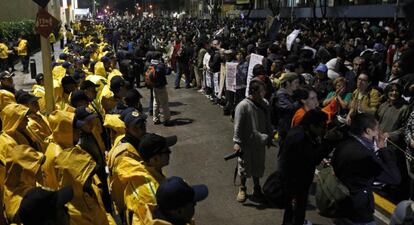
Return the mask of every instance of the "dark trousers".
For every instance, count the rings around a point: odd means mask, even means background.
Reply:
[[[50,43],[51,48],[51,52],[54,53],[54,43]]]
[[[23,70],[24,72],[28,72],[29,71],[28,66],[29,68],[29,56],[20,56],[21,62],[23,66]]]
[[[60,49],[64,49],[64,38],[63,38],[61,39],[60,40]]]
[[[13,54],[14,55],[9,55],[8,62],[8,68],[11,68],[13,72],[14,70],[15,72],[14,65],[15,55]]]
[[[307,204],[309,187],[310,185],[307,186],[307,187],[300,190],[299,191],[300,187],[296,187],[297,189],[294,193],[290,193],[289,199],[289,203],[284,212],[283,221],[282,225],[303,225],[304,223]]]
[[[190,87],[191,77],[190,71],[190,67],[189,64],[178,62],[177,63],[177,67],[175,83],[175,87],[180,87],[180,85],[182,74],[186,75],[185,76],[185,83],[186,87]]]
[[[9,69],[9,67],[8,58],[4,59],[0,59],[0,71],[4,71]]]

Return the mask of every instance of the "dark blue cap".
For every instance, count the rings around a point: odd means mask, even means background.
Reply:
[[[178,209],[184,206],[189,203],[202,201],[207,198],[208,194],[208,189],[206,185],[197,185],[191,186],[186,183],[182,178],[178,177],[170,177],[163,181],[160,185],[157,191],[156,196],[158,207],[162,210],[173,210]]]
[[[69,62],[65,61],[64,63],[63,61],[62,67],[66,68],[66,69],[72,66],[73,65]]]
[[[142,157],[144,161],[147,161],[154,156],[161,153],[170,151],[169,148],[177,143],[177,136],[163,137],[159,135],[150,133],[149,133],[145,135],[144,136],[140,142],[139,146],[138,151],[141,157]]]
[[[132,126],[146,122],[147,117],[143,114],[136,110],[132,108],[128,108],[121,114],[121,118],[122,118],[124,122],[126,127],[128,127]]]

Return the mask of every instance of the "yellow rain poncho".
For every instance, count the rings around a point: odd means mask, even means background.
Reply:
[[[114,147],[115,146],[119,143],[115,143],[117,139],[121,136],[125,134],[125,130],[126,128],[124,122],[120,119],[120,115],[116,114],[106,114],[105,116],[104,123],[104,127],[110,130],[111,143]]]
[[[113,109],[116,107],[117,103],[116,99],[114,98],[114,94],[110,89],[110,85],[108,84],[106,85],[105,85],[99,97],[98,96],[100,103],[101,101],[102,106],[107,114]]]
[[[56,158],[56,167],[62,176],[58,178],[60,182],[60,187],[72,185],[74,189],[74,197],[69,204],[69,211],[71,223],[69,224],[78,225],[91,225],[98,224],[107,225],[109,224],[105,210],[99,200],[100,196],[97,191],[98,189],[94,187],[93,180],[96,164],[88,153],[76,145],[75,147],[62,150]]]
[[[56,66],[52,69],[52,73],[53,79],[58,80],[60,81],[66,74],[66,67],[65,69],[62,65],[58,65]]]
[[[112,69],[107,78],[108,81],[110,82],[113,77],[118,76],[122,76],[122,74],[119,70],[115,68],[116,69]]]
[[[36,146],[38,151],[45,152],[48,145],[47,137],[51,136],[51,131],[49,127],[49,125],[44,117],[44,116],[39,113],[35,113],[37,114],[29,114],[28,117],[29,121],[27,127],[27,133],[29,137],[33,140]]]
[[[100,61],[96,63],[94,67],[94,71],[95,75],[99,75],[105,78],[108,76],[107,72],[104,66],[104,63]]]
[[[30,143],[28,139],[27,139],[25,135],[18,131],[18,127],[23,120],[26,119],[26,116],[29,110],[26,106],[15,103],[13,103],[8,105],[1,111],[0,115],[2,122],[2,129],[3,133],[8,135],[9,136],[19,145],[23,144],[28,145],[30,145]]]
[[[52,133],[48,138],[49,144],[45,153],[46,157],[46,161],[43,165],[43,186],[53,189],[59,189],[59,183],[57,175],[57,171],[55,168],[56,163],[55,162],[56,158],[60,153],[63,149],[74,148],[73,137],[73,127],[74,113],[64,111],[56,110],[51,113],[48,117],[49,124],[51,129]]]
[[[128,212],[132,212],[135,214],[132,220],[132,224],[142,224],[139,222],[144,220],[144,218],[140,218],[139,212],[144,210],[146,204],[156,204],[156,192],[158,188],[160,183],[165,179],[165,176],[151,167],[143,166],[140,162],[129,160],[129,162],[125,162],[125,158],[124,161],[120,163],[119,168],[119,173],[123,173],[122,176],[127,182],[126,188],[124,194],[125,204]]]
[[[12,103],[16,103],[15,96],[13,93],[4,89],[0,89],[0,111],[2,111],[8,104]]]
[[[6,161],[6,168],[7,174],[5,178],[5,186],[4,197],[6,217],[11,221],[15,221],[15,217],[23,197],[30,189],[36,186],[36,182],[41,182],[41,165],[44,161],[44,157],[42,153],[33,148],[28,145],[28,141],[23,134],[17,130],[19,126],[25,119],[26,115],[29,110],[27,107],[17,104],[10,104],[4,108],[0,115],[3,122],[3,132],[0,136],[0,154],[3,155]]]
[[[35,83],[32,87],[32,89],[33,95],[39,98],[38,103],[39,103],[40,113],[44,114],[46,111],[45,93],[45,89],[44,86],[36,84]]]
[[[18,56],[27,56],[28,52],[28,41],[24,39],[21,39],[19,42],[17,47],[16,48]]]
[[[8,172],[6,176],[5,185],[5,192],[4,196],[6,217],[11,221],[15,221],[18,210],[21,202],[26,193],[31,189],[35,187],[37,182],[41,182],[41,166],[44,161],[44,155],[31,147],[27,145],[16,145],[10,144],[7,146],[0,147],[5,149],[1,151],[7,151],[6,168]],[[3,139],[8,137],[1,135],[0,138],[3,144]]]
[[[94,181],[96,163],[89,154],[78,146],[74,146],[73,129],[73,122],[74,114],[69,112],[61,111],[55,111],[49,117],[49,121],[52,132],[50,139],[52,139],[50,144],[46,152],[47,159],[44,166],[45,174],[45,186],[56,186],[63,187],[69,185],[73,185],[74,197],[68,206],[70,216],[71,224],[75,225],[109,224],[106,213],[100,200],[100,195],[98,189],[93,181]]]
[[[141,162],[142,160],[134,146],[127,142],[121,142],[108,153],[108,160],[107,164],[109,168],[110,172],[109,177],[109,186],[111,195],[117,209],[119,213],[125,213],[124,191],[126,187],[128,175],[128,172],[136,168],[137,162]],[[121,162],[123,164],[120,166]]]
[[[6,173],[6,162],[5,155],[2,154],[4,153],[0,151],[0,224],[5,224],[4,211],[4,188]]]

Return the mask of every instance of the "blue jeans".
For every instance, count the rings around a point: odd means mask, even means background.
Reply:
[[[177,62],[176,67],[177,68],[175,82],[175,87],[180,87],[180,83],[183,72],[185,76],[185,83],[186,87],[189,87],[191,82],[190,77],[189,65],[184,63],[181,63]]]

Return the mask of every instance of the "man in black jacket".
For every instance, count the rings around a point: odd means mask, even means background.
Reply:
[[[384,183],[397,184],[402,180],[396,164],[396,158],[393,151],[385,147],[385,139],[380,132],[378,122],[373,115],[363,113],[353,116],[350,128],[350,137],[346,140],[337,146],[332,159],[332,164],[336,176],[349,188],[350,194],[349,199],[345,200],[343,210],[345,217],[344,219],[338,219],[334,224],[375,224],[374,219],[374,201],[372,189],[372,184],[374,179]]]
[[[341,138],[338,132],[334,130],[326,132],[327,115],[323,112],[314,109],[306,112],[299,126],[292,128],[288,133],[279,153],[279,167],[281,172],[286,178],[288,189],[288,204],[285,209],[283,220],[283,225],[303,225],[305,221],[305,215],[309,188],[312,183],[316,166],[330,153],[334,145],[334,140]]]

